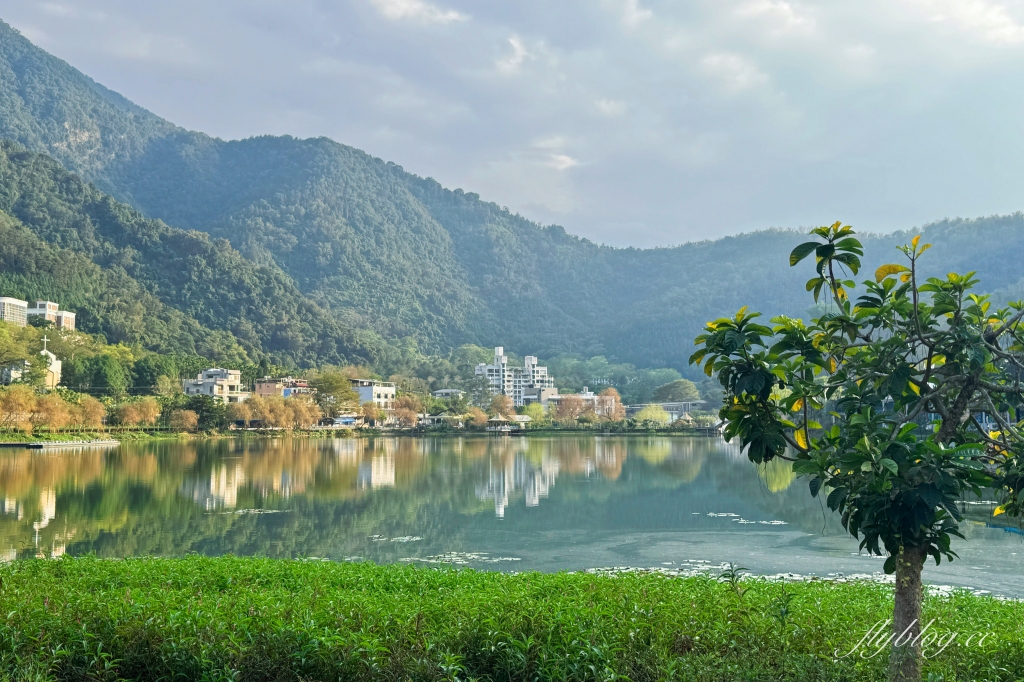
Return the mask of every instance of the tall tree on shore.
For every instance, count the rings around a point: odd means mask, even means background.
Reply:
[[[655,402],[680,402],[697,401],[700,397],[699,391],[694,383],[686,379],[680,379],[656,388],[652,397]]]
[[[807,325],[800,319],[775,317],[771,328],[755,321],[759,314],[742,309],[732,318],[715,319],[695,341],[701,348],[689,358],[710,376],[716,372],[727,396],[720,413],[727,438],[737,438],[755,464],[779,458],[794,460],[794,471],[808,478],[811,495],[826,491],[828,508],[839,512],[844,527],[872,554],[888,556],[884,571],[896,574],[890,680],[920,680],[921,567],[929,556],[937,563],[957,557],[950,542],[961,535],[959,499],[991,489],[1001,500],[995,514],[1020,515],[1024,504],[1024,440],[1020,426],[1024,368],[1023,304],[1018,302],[994,311],[987,297],[970,293],[977,282],[972,272],[919,281],[918,260],[930,248],[916,237],[901,249],[906,263],[881,265],[855,304],[849,297],[861,264],[862,247],[850,227],[837,223],[811,231],[818,239],[795,247],[789,261],[794,266],[814,253],[817,273],[805,286],[816,298],[824,296],[830,310]],[[831,417],[831,426],[817,422]]]

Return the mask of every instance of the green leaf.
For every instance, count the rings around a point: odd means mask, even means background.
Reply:
[[[836,256],[834,260],[847,266],[851,270],[853,274],[857,274],[861,265],[860,260],[856,255],[849,253],[843,253]]]
[[[818,248],[820,244],[816,242],[806,242],[794,248],[790,255],[790,265],[795,266]]]
[[[898,555],[892,553],[886,560],[883,565],[883,569],[886,574],[893,574],[896,569]]]
[[[859,255],[863,255],[863,245],[855,238],[850,237],[843,239],[836,243],[836,246],[838,250],[850,252]]]
[[[809,487],[812,497],[817,497],[817,496],[822,484],[822,479],[818,477],[815,477],[809,480]]]
[[[885,458],[880,460],[879,464],[883,467],[888,470],[894,475],[898,475],[898,466],[895,461]]]

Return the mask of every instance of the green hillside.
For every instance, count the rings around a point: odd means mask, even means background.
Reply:
[[[182,129],[142,109],[41,50],[0,21],[0,137],[50,156],[115,198],[168,225],[209,234],[211,240],[148,222],[146,229],[187,236],[212,268],[201,285],[166,273],[160,259],[184,237],[122,240],[106,235],[130,265],[124,268],[154,295],[211,328],[230,330],[249,351],[274,353],[301,363],[372,354],[376,338],[414,338],[423,349],[443,352],[464,343],[501,344],[518,353],[602,355],[641,366],[683,367],[702,323],[747,304],[768,312],[803,313],[809,303],[802,286],[808,275],[787,268],[788,252],[802,237],[791,231],[770,230],[671,248],[615,250],[568,234],[559,226],[544,227],[462,190],[451,190],[363,152],[323,138],[260,137],[228,142]],[[925,266],[940,274],[952,269],[980,270],[986,287],[1004,297],[1024,290],[1024,216],[1017,215],[968,221],[948,221],[926,228],[935,246]],[[61,229],[18,215],[36,234],[51,243],[86,253],[101,265],[113,261],[84,236],[75,242],[73,225]],[[867,264],[895,258],[891,247],[906,235],[867,237]],[[245,270],[238,301],[217,300],[214,291],[229,290]],[[143,220],[115,210],[127,226]],[[81,204],[99,207],[104,201],[95,197]]]
[[[230,333],[208,329],[184,314],[162,303],[119,268],[103,269],[82,254],[48,245],[8,214],[0,212],[0,291],[30,300],[55,299],[68,309],[76,311],[78,328],[91,333],[102,333],[110,343],[140,344],[157,352],[168,354],[198,355],[233,364],[244,363],[249,359],[245,350]]]
[[[270,357],[299,364],[366,360],[372,357],[373,337],[357,333],[302,296],[289,279],[274,268],[250,263],[227,243],[200,232],[180,230],[146,217],[82,181],[47,156],[19,150],[9,143],[0,143],[0,211],[20,222],[37,239],[52,247],[37,263],[57,253],[76,256],[59,267],[74,267],[79,279],[91,285],[53,287],[49,292],[41,285],[48,267],[28,264],[28,255],[8,245],[9,264],[4,263],[4,274],[9,280],[15,273],[27,278],[22,286],[4,286],[7,293],[62,298],[66,305],[79,304],[89,310],[91,296],[84,292],[92,288],[100,299],[93,306],[109,303],[109,291],[123,301],[146,301],[153,310],[171,306],[191,318],[195,333],[202,337],[198,325],[231,333],[231,345],[239,344],[251,357]],[[110,315],[97,309],[82,320],[88,331],[109,331]],[[151,347],[159,344],[155,330],[146,330],[137,340]],[[82,267],[85,259],[103,269]],[[23,265],[14,266],[16,257],[23,257]],[[175,319],[186,320],[179,312]]]

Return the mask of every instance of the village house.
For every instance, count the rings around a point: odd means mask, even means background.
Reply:
[[[225,403],[238,403],[245,402],[251,395],[243,384],[240,371],[220,368],[210,368],[199,374],[195,380],[184,380],[184,391],[186,395],[206,395]]]
[[[297,395],[312,395],[316,390],[310,387],[307,380],[289,377],[274,379],[269,377],[265,377],[255,382],[255,395],[266,397],[277,396],[285,398]]]
[[[592,411],[596,414],[603,417],[608,417],[612,416],[615,410],[615,398],[612,396],[603,396],[596,394],[589,390],[589,387],[584,386],[582,392],[575,394],[557,394],[553,395],[548,398],[548,403],[555,407],[564,399],[570,396],[577,398],[581,400],[585,411]]]
[[[701,400],[687,401],[659,403],[629,405],[625,407],[627,418],[631,418],[645,408],[653,405],[662,408],[669,416],[670,422],[674,422],[694,411],[702,410],[706,402]]]
[[[359,400],[360,404],[371,402],[384,409],[392,409],[396,397],[397,389],[394,383],[378,381],[371,379],[352,379],[351,384],[353,389],[359,396]]]
[[[440,399],[447,399],[460,397],[465,394],[463,390],[452,388],[445,388],[437,390],[432,393],[433,397]]]

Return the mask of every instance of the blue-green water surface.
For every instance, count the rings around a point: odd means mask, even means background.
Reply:
[[[106,557],[202,553],[451,564],[485,569],[551,571],[626,566],[687,571],[732,561],[757,573],[830,576],[877,573],[883,560],[865,555],[783,461],[758,469],[732,445],[715,438],[578,436],[542,437],[478,437],[230,440],[125,444],[112,449],[0,450],[0,555],[6,559],[91,553]],[[925,570],[932,583],[974,587],[1009,596],[1024,596],[1024,546],[1018,527],[994,524],[990,505],[967,505],[966,540],[954,546],[962,560]]]

